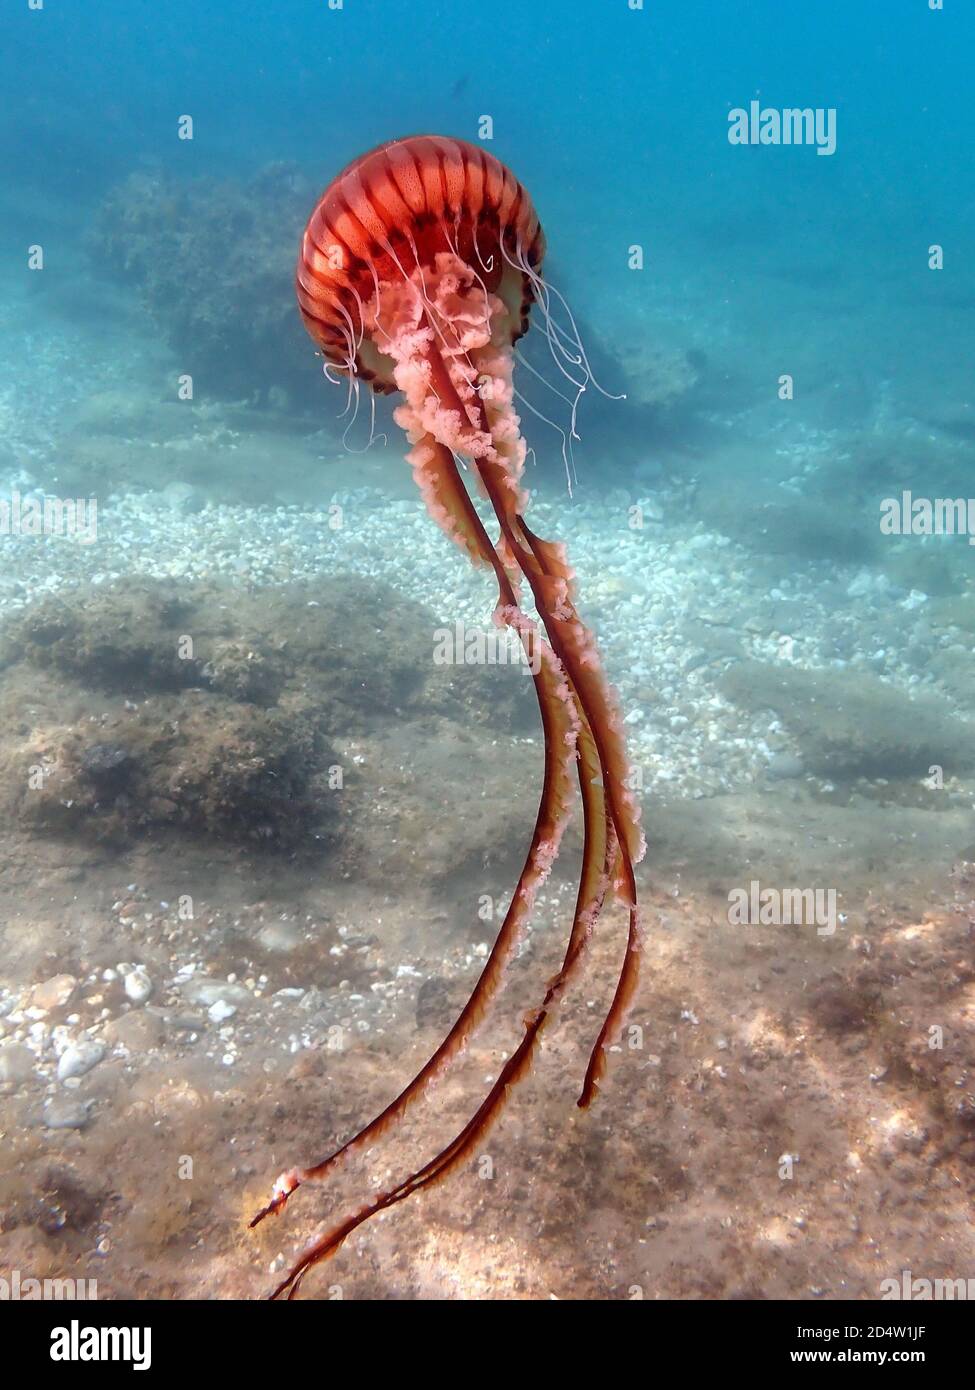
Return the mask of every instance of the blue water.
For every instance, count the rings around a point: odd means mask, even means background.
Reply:
[[[922,0],[890,0],[883,8],[834,0],[784,7],[772,0],[743,7],[655,0],[636,12],[623,0],[540,0],[527,10],[515,0],[482,5],[352,0],[336,11],[321,0],[288,0],[266,7],[129,0],[49,3],[39,12],[18,1],[6,8],[0,74],[4,91],[3,235],[9,265],[27,244],[78,239],[105,190],[133,169],[152,169],[178,178],[244,175],[268,160],[295,161],[321,187],[352,157],[385,138],[425,130],[477,139],[482,116],[493,118],[492,151],[508,162],[534,195],[560,282],[625,356],[648,330],[640,315],[656,301],[698,320],[699,338],[713,334],[708,315],[724,320],[730,351],[770,379],[811,346],[823,369],[874,388],[892,379],[915,415],[920,397],[955,414],[966,393],[975,291],[971,191],[975,184],[967,92],[975,13],[955,0],[933,13]],[[755,99],[767,107],[833,107],[837,121],[836,153],[824,158],[809,147],[739,148],[728,143],[728,112]],[[927,247],[945,246],[945,271],[927,270]],[[52,255],[49,274],[77,274],[67,255]],[[628,247],[643,247],[645,270],[628,270]],[[194,120],[193,141],[176,139],[178,117]],[[797,417],[809,408],[800,385]]]

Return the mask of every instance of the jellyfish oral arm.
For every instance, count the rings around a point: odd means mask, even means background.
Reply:
[[[501,983],[505,969],[521,937],[536,894],[554,862],[572,806],[571,771],[577,755],[576,744],[579,731],[573,701],[558,697],[565,681],[558,664],[542,654],[539,630],[521,613],[514,588],[486,532],[449,450],[427,434],[417,441],[408,457],[430,512],[446,533],[478,563],[494,569],[499,585],[497,620],[507,623],[519,634],[535,684],[543,730],[544,766],[542,791],[529,851],[507,911],[489,956],[467,1004],[434,1054],[396,1098],[364,1128],[312,1168],[284,1173],[275,1184],[270,1202],[250,1221],[251,1228],[281,1209],[301,1183],[322,1180],[337,1162],[381,1135],[415,1101],[467,1042]],[[585,805],[591,797],[589,779],[579,773]],[[587,871],[583,878],[594,896],[592,871]]]
[[[500,982],[503,967],[511,955],[537,889],[554,859],[569,810],[569,769],[577,762],[584,816],[583,864],[571,932],[562,967],[547,989],[541,1005],[527,1017],[522,1040],[472,1119],[447,1147],[414,1174],[370,1202],[310,1244],[270,1297],[295,1297],[307,1271],[333,1254],[353,1231],[380,1212],[445,1178],[477,1145],[501,1110],[508,1091],[526,1072],[539,1037],[587,947],[612,877],[616,843],[604,803],[598,754],[588,725],[582,721],[561,665],[547,646],[538,649],[539,634],[518,608],[510,581],[498,559],[445,446],[424,442],[436,455],[441,469],[455,477],[439,479],[434,490],[438,505],[459,486],[463,492],[470,534],[477,537],[481,558],[494,567],[499,579],[499,613],[520,633],[535,676],[545,737],[545,769],[542,796],[528,859],[486,966],[467,1005],[440,1047],[401,1095],[355,1137],[316,1167],[301,1174],[300,1180],[321,1180],[340,1157],[374,1139],[408,1107],[463,1045]],[[281,1195],[265,1209],[277,1211],[298,1184],[297,1175],[288,1174]],[[536,654],[542,657],[537,667],[531,659]]]
[[[498,520],[506,554],[527,580],[554,653],[564,669],[598,757],[608,811],[618,841],[620,876],[613,885],[629,907],[628,942],[614,997],[595,1044],[578,1103],[583,1109],[591,1103],[606,1065],[606,1049],[621,1028],[637,985],[642,933],[636,898],[634,866],[645,851],[637,802],[628,784],[630,773],[617,701],[602,671],[593,637],[577,614],[572,598],[572,574],[563,548],[541,540],[529,529],[522,516],[527,500],[520,483],[525,451],[513,405],[512,361],[492,336],[491,319],[504,310],[498,301],[488,302],[479,323],[473,302],[466,313],[456,314],[466,276],[463,267],[438,257],[439,286],[425,285],[423,324],[439,313],[439,332],[426,332],[420,340],[405,334],[391,350],[399,364],[396,378],[408,402],[400,411],[403,424],[432,417],[452,449],[471,458]],[[491,390],[476,389],[487,380]],[[440,292],[446,279],[450,293]],[[445,358],[438,339],[448,348]]]
[[[499,522],[506,555],[528,581],[544,628],[587,714],[607,782],[610,809],[624,855],[625,891],[636,901],[632,866],[644,851],[636,800],[626,784],[629,776],[621,719],[614,694],[602,672],[594,639],[577,614],[572,598],[573,576],[562,547],[535,537],[523,519],[528,500],[520,483],[526,450],[513,404],[512,356],[494,336],[494,322],[507,316],[504,304],[495,298],[484,307],[471,272],[453,257],[440,255],[434,272],[426,275],[401,302],[406,319],[386,326],[390,353],[396,363],[395,377],[406,399],[396,418],[408,430],[428,432],[455,452],[472,460]]]

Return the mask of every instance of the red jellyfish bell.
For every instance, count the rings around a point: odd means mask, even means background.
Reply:
[[[526,1019],[523,1038],[465,1128],[424,1166],[373,1198],[309,1245],[274,1293],[294,1296],[305,1273],[372,1215],[435,1183],[468,1158],[529,1064],[534,1046],[586,949],[607,891],[613,890],[629,907],[628,942],[615,995],[593,1047],[578,1103],[588,1107],[604,1070],[606,1049],[617,1035],[636,984],[641,939],[633,867],[644,851],[637,804],[631,791],[621,718],[591,636],[574,609],[571,572],[563,545],[540,540],[523,520],[528,499],[521,482],[526,449],[513,403],[513,345],[527,328],[530,306],[537,302],[554,358],[580,394],[592,376],[571,316],[561,325],[549,311],[555,293],[540,276],[545,241],[529,194],[507,168],[481,148],[450,138],[419,136],[385,144],[353,162],[326,190],[306,226],[297,271],[297,294],[304,323],[336,374],[347,375],[351,392],[364,380],[376,391],[402,394],[395,416],[413,446],[407,456],[431,516],[477,565],[493,569],[500,592],[494,620],[518,633],[533,673],[545,740],[544,778],[533,838],[509,909],[469,1001],[431,1059],[386,1109],[317,1166],[282,1174],[269,1204],[251,1224],[280,1209],[300,1184],[323,1179],[336,1163],[375,1139],[401,1116],[464,1046],[498,987],[539,888],[553,864],[571,804],[573,777],[578,777],[584,817],[584,853],[577,899],[563,965]],[[457,466],[465,458],[497,517],[500,538],[493,544],[476,512]],[[521,581],[527,581],[545,635],[519,606]]]

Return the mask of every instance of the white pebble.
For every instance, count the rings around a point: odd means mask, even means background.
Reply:
[[[137,966],[125,975],[124,982],[125,993],[129,999],[136,1003],[141,1003],[148,999],[152,991],[152,983],[146,971],[141,967]]]

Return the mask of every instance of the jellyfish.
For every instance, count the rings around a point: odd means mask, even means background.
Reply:
[[[376,393],[400,393],[393,417],[411,444],[407,459],[431,517],[475,565],[493,573],[499,593],[492,620],[520,642],[534,682],[544,740],[542,785],[531,841],[505,917],[467,1003],[430,1059],[377,1116],[316,1165],[282,1173],[252,1226],[281,1209],[300,1186],[321,1182],[340,1164],[391,1130],[463,1050],[497,992],[526,927],[534,899],[553,866],[578,785],[582,809],[583,851],[574,911],[561,966],[524,1020],[519,1040],[468,1123],[423,1166],[381,1191],[311,1241],[269,1297],[296,1296],[304,1276],[372,1216],[441,1181],[469,1159],[530,1064],[535,1048],[583,960],[606,897],[617,897],[628,909],[628,931],[615,991],[593,1045],[576,1104],[588,1108],[606,1070],[608,1049],[619,1034],[636,988],[642,941],[634,869],[645,850],[617,698],[604,675],[593,636],[575,610],[573,575],[564,545],[538,537],[525,519],[529,499],[522,476],[526,457],[513,378],[516,343],[527,330],[531,307],[536,305],[552,357],[572,395],[568,439],[575,436],[575,407],[594,375],[568,304],[543,277],[544,236],[528,191],[500,161],[482,148],[453,138],[418,136],[385,143],[352,162],[323,193],[304,231],[296,273],[297,297],[304,325],[324,356],[326,376],[347,386],[348,408],[357,407],[362,383]],[[492,540],[468,489],[468,478],[493,510],[498,536]]]

